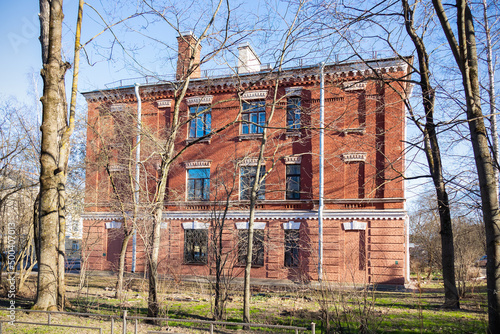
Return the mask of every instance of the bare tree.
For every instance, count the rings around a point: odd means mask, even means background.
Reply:
[[[440,233],[441,237],[442,263],[443,276],[445,295],[445,306],[452,308],[459,308],[459,297],[455,280],[455,267],[452,221],[451,217],[450,204],[443,175],[442,159],[437,136],[436,125],[434,119],[435,91],[431,84],[430,78],[429,57],[423,39],[418,34],[414,24],[414,11],[406,0],[402,0],[402,4],[406,30],[412,41],[418,56],[418,72],[420,79],[418,83],[422,92],[422,104],[424,109],[425,119],[423,127],[409,105],[410,117],[422,133],[424,141],[424,151],[426,155],[429,171],[433,181],[436,192],[439,216],[441,229]]]
[[[40,37],[43,68],[41,72],[44,83],[42,102],[43,106],[41,149],[40,193],[38,230],[39,244],[39,269],[37,293],[37,299],[34,308],[44,310],[65,307],[64,265],[65,211],[65,187],[67,175],[67,167],[70,150],[70,138],[74,128],[80,42],[81,20],[84,1],[80,0],[75,41],[75,53],[71,99],[68,115],[64,83],[65,74],[71,64],[63,62],[61,54],[63,11],[62,0],[51,1],[40,0],[40,20],[41,32]]]
[[[433,0],[432,3],[457,65],[461,73],[466,103],[466,112],[479,182],[481,196],[483,217],[485,226],[487,242],[487,273],[489,332],[495,333],[500,331],[500,296],[497,292],[500,288],[500,215],[498,203],[497,182],[495,170],[488,144],[488,136],[481,108],[478,62],[473,16],[468,3],[463,0],[456,0],[456,33],[458,37],[458,42],[441,0]]]
[[[229,289],[234,277],[234,265],[237,260],[237,252],[233,249],[228,249],[225,246],[225,233],[227,229],[227,213],[232,207],[231,200],[235,191],[236,184],[237,170],[235,165],[232,173],[222,166],[218,166],[216,170],[213,191],[214,200],[210,218],[209,253],[209,257],[210,265],[215,272],[215,282],[210,281],[214,293],[213,314],[214,320],[225,320],[226,306],[229,296]]]

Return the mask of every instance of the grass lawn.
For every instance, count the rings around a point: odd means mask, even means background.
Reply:
[[[461,310],[451,310],[440,308],[444,301],[442,285],[439,280],[432,280],[411,291],[380,291],[343,289],[337,286],[320,290],[305,286],[293,285],[289,289],[263,286],[255,287],[251,304],[251,320],[256,323],[310,327],[311,322],[316,322],[316,333],[326,333],[326,318],[330,323],[330,333],[485,333],[487,324],[485,284],[479,282],[461,302]],[[137,278],[128,278],[127,291],[121,300],[114,299],[114,276],[90,276],[83,289],[78,289],[79,277],[70,273],[67,277],[67,296],[72,304],[67,311],[96,313],[104,315],[121,315],[126,308],[129,316],[147,316],[147,282]],[[203,283],[164,281],[162,287],[162,316],[174,319],[212,320],[212,311],[209,285]],[[209,327],[193,323],[164,322],[155,326],[138,322],[138,333],[144,333],[155,330],[170,331],[174,333],[206,333]],[[3,333],[100,333],[94,329],[79,329],[48,327],[17,324],[13,325],[3,324]],[[67,315],[52,315],[52,323],[91,327],[101,327],[104,333],[110,333],[110,319]],[[242,288],[235,285],[227,304],[227,321],[241,322]],[[34,302],[34,281],[30,281],[16,302],[17,307],[29,308]],[[47,314],[16,312],[16,321],[47,322]],[[218,333],[243,333],[242,328],[228,327],[224,329],[218,329]],[[294,332],[263,328],[252,332],[284,333]],[[114,333],[122,333],[122,322],[116,319]],[[1,307],[8,307],[8,300],[5,296],[0,299]],[[128,332],[133,333],[134,324],[132,320],[128,324]],[[0,318],[7,319],[7,312],[1,311]]]

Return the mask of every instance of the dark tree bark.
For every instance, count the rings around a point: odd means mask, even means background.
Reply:
[[[424,149],[426,156],[430,173],[435,187],[439,214],[441,231],[440,232],[442,248],[441,260],[442,264],[445,295],[445,306],[452,308],[459,308],[459,297],[456,285],[454,263],[455,265],[454,254],[453,231],[450,209],[450,205],[443,176],[442,161],[436,130],[436,125],[434,121],[435,91],[430,82],[430,75],[428,54],[422,39],[415,30],[413,22],[413,11],[409,5],[407,0],[402,0],[406,31],[410,37],[417,51],[420,80],[419,84],[421,88],[423,104],[425,115],[425,124],[423,129],[413,115],[412,118],[423,134],[424,138]]]

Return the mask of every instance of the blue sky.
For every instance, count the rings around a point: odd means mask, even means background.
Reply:
[[[39,33],[38,12],[38,2],[22,0],[24,1],[2,1],[0,16],[0,59],[0,73],[2,73],[2,79],[0,83],[0,93],[5,96],[13,95],[22,100],[26,98],[26,93],[30,84],[30,77],[33,72],[39,78],[40,64],[40,48],[38,40]]]

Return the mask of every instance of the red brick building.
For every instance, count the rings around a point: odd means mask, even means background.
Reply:
[[[248,186],[253,181],[264,121],[274,112],[268,131],[265,161],[260,170],[269,172],[261,187],[256,214],[256,234],[253,277],[309,281],[318,279],[319,106],[320,99],[319,70],[317,65],[285,69],[279,74],[262,65],[249,44],[239,46],[238,75],[202,77],[202,70],[194,73],[181,107],[184,123],[176,140],[176,151],[188,146],[170,170],[161,239],[160,264],[162,273],[174,275],[213,275],[212,240],[216,219],[228,205],[222,233],[222,246],[229,255],[227,269],[235,275],[242,275],[243,243],[248,223]],[[325,279],[341,282],[403,284],[408,278],[408,231],[403,178],[405,163],[404,157],[406,84],[394,80],[408,75],[407,59],[376,59],[366,63],[358,62],[328,64],[324,67],[325,89],[325,142],[323,246],[323,273]],[[138,105],[132,86],[85,93],[89,118],[86,185],[86,212],[84,216],[84,237],[91,270],[114,270],[121,245],[123,215],[113,201],[117,186],[113,187],[108,174],[127,175],[127,154],[135,150],[135,145],[127,150],[119,138],[129,129],[130,143],[135,144],[133,127],[119,118],[127,111],[134,115]],[[159,164],[157,148],[167,138],[173,104],[173,83],[161,82],[140,86],[143,135],[141,141],[141,201],[147,202],[146,189],[151,193]],[[146,255],[142,237],[137,237],[136,271],[144,271]],[[180,41],[177,78],[182,75],[185,66],[186,46]],[[130,241],[126,259],[126,269],[130,271],[132,263],[132,245]],[[148,221],[145,217],[139,231],[147,229]],[[102,160],[104,148],[109,158]],[[196,138],[207,137],[193,144]]]

